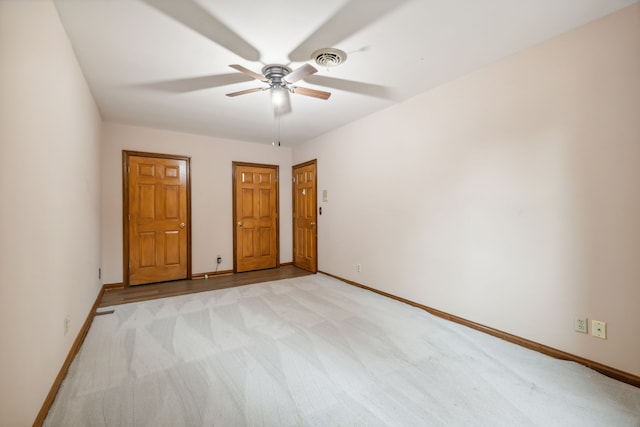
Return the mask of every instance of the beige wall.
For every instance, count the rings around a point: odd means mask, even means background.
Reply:
[[[318,158],[320,204],[324,211],[318,222],[320,269],[438,309],[640,375],[640,57],[640,5],[636,5],[416,97],[404,103],[333,131],[293,150],[294,163]],[[574,314],[608,322],[608,341],[572,331]],[[322,189],[328,190],[328,203],[321,202]],[[359,262],[363,272],[355,272]]]
[[[233,268],[232,209],[232,161],[239,161],[279,165],[280,179],[280,262],[292,262],[291,195],[291,149],[287,147],[274,147],[270,145],[242,142],[111,123],[104,123],[102,150],[103,219],[102,226],[104,283],[122,282],[122,150],[129,150],[191,156],[192,214],[192,269],[194,274],[214,271],[216,267],[216,257],[221,254],[223,261],[218,270],[229,270]]]
[[[53,4],[49,1],[0,1],[0,195],[0,343],[0,424],[4,426],[26,426],[32,424],[99,292],[98,268],[100,264],[100,177],[99,144],[100,118]],[[69,332],[64,336],[63,323],[68,314],[71,319]]]

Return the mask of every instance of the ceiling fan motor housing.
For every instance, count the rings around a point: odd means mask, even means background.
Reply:
[[[285,76],[291,72],[291,69],[285,66],[281,65],[267,65],[262,68],[262,73],[269,81],[271,87],[278,88],[282,88],[286,87],[286,82],[282,80]]]
[[[231,64],[230,67],[257,80],[269,84],[269,88],[260,87],[238,91],[226,94],[226,96],[233,97],[266,90],[271,89],[283,89],[292,93],[327,100],[332,93],[319,90],[296,86],[294,84],[308,76],[317,72],[317,69],[309,64],[305,64],[293,71],[288,66],[277,64],[273,64],[267,65],[262,68],[262,75],[256,73],[238,64]],[[273,97],[276,92],[283,92],[271,90]]]

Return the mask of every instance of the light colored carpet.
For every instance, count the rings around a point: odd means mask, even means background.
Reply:
[[[574,363],[556,360],[433,316],[418,309],[321,275],[298,278],[112,307],[116,313],[97,317],[46,419],[45,426],[335,426],[640,426],[640,389],[613,380]]]

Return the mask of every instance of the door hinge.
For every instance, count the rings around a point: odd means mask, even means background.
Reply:
[[[128,166],[127,169],[127,173],[130,173],[130,166]]]

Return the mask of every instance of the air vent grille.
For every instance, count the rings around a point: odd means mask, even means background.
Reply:
[[[343,51],[338,49],[330,48],[324,48],[316,51],[312,53],[311,59],[315,61],[319,66],[328,68],[337,66],[343,63],[347,59],[347,54]]]

